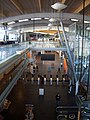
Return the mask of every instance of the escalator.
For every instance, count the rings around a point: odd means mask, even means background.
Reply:
[[[68,120],[66,119],[71,120],[76,120],[77,119],[78,111],[78,107],[76,106],[58,106],[56,109],[57,120]]]

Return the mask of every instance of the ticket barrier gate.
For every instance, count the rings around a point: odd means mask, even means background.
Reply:
[[[46,85],[46,77],[44,77],[44,85]]]
[[[32,73],[31,80],[31,84],[35,83],[34,82],[34,75]]]
[[[51,86],[53,82],[52,79],[52,75],[50,75],[50,84]]]
[[[59,85],[59,78],[56,78],[56,85]]]
[[[32,77],[31,80],[31,84],[35,83],[34,82],[34,77]]]
[[[60,106],[56,107],[56,116],[57,120],[68,120],[66,119],[71,120],[77,120],[78,114],[78,106]]]
[[[56,85],[59,85],[59,78],[57,74],[56,77]]]
[[[37,83],[39,86],[40,82],[40,76],[38,76],[38,80]]]

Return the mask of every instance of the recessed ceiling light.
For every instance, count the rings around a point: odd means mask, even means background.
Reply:
[[[9,22],[6,24],[10,25],[15,23],[15,21],[11,21],[13,22]]]
[[[54,9],[57,10],[61,10],[67,7],[65,4],[58,2],[50,6]]]
[[[71,21],[77,22],[78,20],[79,19],[72,18]]]
[[[23,19],[21,20],[18,21],[21,22],[29,21],[29,19]]]

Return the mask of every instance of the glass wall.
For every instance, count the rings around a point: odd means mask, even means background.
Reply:
[[[69,43],[71,55],[74,63],[75,70],[77,77],[77,78],[84,87],[87,92],[88,86],[88,79],[89,81],[88,76],[89,61],[90,49],[90,23],[84,23],[84,26],[82,21],[81,21],[79,22],[76,23],[76,22],[69,26],[68,42]]]

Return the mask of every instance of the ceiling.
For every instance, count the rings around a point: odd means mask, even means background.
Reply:
[[[53,12],[53,8],[52,10],[51,5],[55,3],[56,2],[61,2],[67,5],[67,8],[64,9],[63,12],[68,13],[77,13],[82,14],[83,12],[82,13],[83,9],[83,2],[84,0],[0,0],[0,18],[5,18],[7,17],[20,15],[34,13],[50,12]],[[85,0],[85,16],[86,15],[90,16],[90,0]]]
[[[84,8],[85,8],[83,11],[83,2],[84,0],[0,0],[0,20],[4,21],[4,19],[8,20],[8,18],[12,18],[12,20],[16,19],[16,22],[19,18],[20,20],[20,16],[24,16],[25,17],[29,14],[31,14],[32,16],[33,13],[38,15],[42,14],[41,15],[43,18],[42,13],[57,13],[57,11],[53,10],[51,7],[51,5],[57,2],[61,2],[65,4],[66,5],[68,6],[63,10],[61,11],[64,13],[69,13],[67,14],[71,13],[80,15],[84,15],[83,14],[84,11],[84,14],[90,18],[90,0],[85,0],[85,5]],[[71,24],[70,20],[68,23],[68,19],[65,19],[66,24]],[[48,14],[49,17],[53,15],[49,14]],[[46,25],[47,23],[42,22]],[[44,21],[46,22],[45,19]],[[47,18],[47,15],[46,16]],[[38,26],[38,23],[37,24]],[[26,27],[26,24],[25,25]]]

